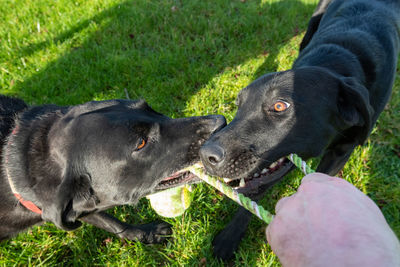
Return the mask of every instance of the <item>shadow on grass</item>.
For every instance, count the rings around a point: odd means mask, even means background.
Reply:
[[[16,57],[25,57],[47,49],[53,45],[73,40],[75,35],[94,25],[98,29],[82,43],[72,45],[69,51],[23,82],[15,85],[10,92],[32,104],[53,103],[63,105],[79,104],[87,101],[114,98],[125,98],[125,88],[132,99],[143,98],[155,109],[170,116],[177,117],[181,116],[189,98],[216,76],[228,68],[233,68],[252,58],[262,55],[267,55],[264,64],[255,72],[255,77],[277,69],[276,57],[286,42],[306,28],[307,22],[315,6],[291,0],[276,1],[272,3],[266,3],[259,1],[159,1],[126,1],[77,24],[53,39],[30,45],[20,50]],[[86,245],[89,255],[98,253],[98,244],[92,242]],[[190,264],[198,263],[197,255],[191,255]],[[209,247],[207,239],[199,246]],[[141,220],[139,216],[131,214],[130,218]],[[129,209],[133,213],[143,207]]]
[[[180,115],[189,97],[216,75],[223,72],[225,68],[237,66],[248,59],[264,53],[268,53],[266,69],[272,70],[276,69],[275,57],[282,45],[302,28],[304,29],[313,7],[294,1],[287,0],[269,4],[256,1],[243,2],[237,1],[192,1],[187,3],[166,1],[157,4],[152,1],[127,1],[79,23],[53,39],[30,45],[20,50],[16,58],[25,57],[49,48],[53,44],[59,44],[67,41],[94,24],[99,29],[82,44],[72,45],[72,49],[57,60],[48,64],[45,69],[13,87],[12,92],[30,103],[39,104],[51,102],[64,105],[76,104],[95,99],[114,98],[125,98],[124,87],[128,91],[131,98],[144,98],[156,109],[169,115]]]

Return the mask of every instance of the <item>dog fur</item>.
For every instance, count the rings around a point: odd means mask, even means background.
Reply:
[[[0,135],[2,163],[0,169],[0,240],[9,238],[33,225],[48,221],[65,230],[73,230],[80,226],[82,221],[93,225],[124,238],[149,243],[161,242],[171,232],[169,224],[162,222],[155,222],[143,225],[131,225],[120,221],[104,212],[109,208],[120,205],[133,204],[146,195],[192,181],[186,179],[163,183],[163,179],[174,172],[199,160],[198,152],[201,144],[214,132],[227,124],[221,115],[175,119],[171,119],[153,110],[143,101],[115,100],[89,102],[81,105],[66,107],[48,105],[29,107],[20,99],[0,96]],[[23,206],[11,190],[11,183],[23,199],[32,202],[41,209],[42,214],[35,213]]]
[[[356,146],[364,143],[371,131],[379,115],[388,101],[394,81],[399,50],[400,0],[323,0],[318,5],[309,23],[308,29],[300,46],[301,50],[297,59],[290,70],[266,74],[250,84],[240,92],[237,99],[238,111],[232,122],[209,139],[201,149],[201,158],[208,172],[216,175],[233,179],[251,177],[273,162],[292,153],[296,153],[305,159],[322,156],[317,171],[334,175],[343,167]],[[214,253],[224,259],[230,259],[237,248],[250,219],[250,213],[241,208],[228,226],[214,239]],[[292,168],[290,163],[286,161],[280,175],[273,177],[267,176],[255,179],[261,188],[247,192],[256,199],[260,198],[263,191],[277,181]],[[274,105],[279,102],[287,108],[282,111],[277,111]]]

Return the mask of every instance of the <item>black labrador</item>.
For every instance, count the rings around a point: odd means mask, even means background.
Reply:
[[[9,238],[29,227],[47,220],[63,230],[73,230],[80,226],[83,221],[115,234],[122,238],[149,243],[161,242],[170,231],[170,226],[164,222],[156,222],[143,225],[129,225],[103,212],[111,207],[128,204],[135,204],[142,197],[155,192],[186,183],[195,182],[197,178],[186,173],[176,174],[177,171],[199,160],[198,152],[201,145],[215,131],[225,126],[226,122],[223,116],[209,116],[175,119],[171,119],[154,111],[143,101],[114,100],[85,103],[81,105],[66,107],[51,105],[29,107],[21,100],[0,95],[0,133],[2,161],[0,167],[0,240]]]
[[[334,175],[343,167],[356,146],[364,143],[390,96],[395,76],[399,47],[400,13],[400,0],[323,0],[318,5],[302,41],[300,54],[290,70],[267,74],[254,81],[240,92],[237,98],[238,111],[232,122],[213,136],[205,143],[200,152],[202,161],[208,172],[230,179],[233,186],[238,186],[238,190],[251,196],[255,199],[260,198],[265,190],[291,170],[293,166],[285,157],[291,153],[296,153],[305,159],[323,156],[316,171]],[[231,258],[245,232],[251,214],[240,208],[230,223],[214,240],[214,253],[225,260]]]

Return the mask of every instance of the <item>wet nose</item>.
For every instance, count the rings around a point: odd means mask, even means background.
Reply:
[[[204,164],[212,166],[210,167],[215,167],[222,164],[225,158],[225,151],[223,148],[218,145],[212,144],[208,144],[201,146],[200,152],[200,156],[203,163]]]

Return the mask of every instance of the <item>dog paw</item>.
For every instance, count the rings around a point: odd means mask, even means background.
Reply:
[[[165,222],[160,222],[159,221],[141,225],[131,225],[126,228],[123,232],[119,234],[119,237],[129,239],[127,240],[138,241],[147,244],[152,244],[161,243],[165,241],[172,233],[171,225]]]
[[[252,216],[250,212],[241,207],[240,207],[228,225],[214,238],[213,243],[213,247],[214,255],[219,258],[226,261],[232,259],[234,256],[234,254],[238,249],[240,243],[245,234],[248,224],[250,221]]]
[[[226,228],[220,232],[214,239],[212,245],[213,243],[213,251],[215,256],[225,261],[231,260],[234,256],[234,254],[237,250],[239,246],[241,239],[242,239],[242,235],[238,235],[234,233],[232,233],[230,228]]]

